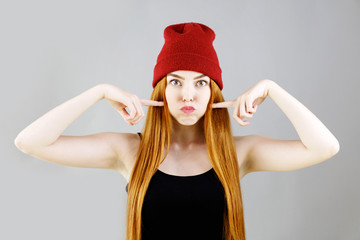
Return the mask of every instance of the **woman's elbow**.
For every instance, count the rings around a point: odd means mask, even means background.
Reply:
[[[28,148],[25,147],[25,145],[22,140],[18,137],[16,139],[15,137],[14,143],[17,148],[21,151],[27,154],[29,154],[29,152]]]
[[[340,145],[338,141],[336,139],[335,143],[331,144],[330,150],[329,151],[330,157],[332,157],[336,155],[340,150]]]

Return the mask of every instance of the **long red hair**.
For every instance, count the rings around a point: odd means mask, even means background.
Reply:
[[[204,117],[204,130],[208,155],[212,165],[225,190],[226,205],[224,213],[224,220],[223,239],[228,240],[245,240],[245,229],[239,172],[239,166],[232,134],[229,112],[227,108],[212,108],[211,104],[224,101],[222,93],[216,82],[210,80],[211,95]],[[131,174],[128,189],[126,227],[126,240],[141,240],[141,217],[142,207],[147,189],[150,181],[153,175],[166,157],[169,151],[171,131],[171,117],[165,96],[165,91],[167,83],[166,76],[158,82],[153,91],[151,96],[151,100],[164,101],[164,107],[159,107],[149,106],[145,123],[143,127],[141,140],[137,155],[136,161]],[[163,155],[165,146],[167,146],[165,155]]]

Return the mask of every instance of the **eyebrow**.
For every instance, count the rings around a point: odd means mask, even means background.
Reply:
[[[171,76],[176,77],[184,80],[184,78],[178,75],[170,73],[170,74],[167,75]],[[203,74],[199,76],[194,78],[194,79],[198,79],[204,77],[205,77],[207,76]]]

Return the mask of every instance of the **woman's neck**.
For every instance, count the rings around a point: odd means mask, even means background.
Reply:
[[[176,120],[173,120],[171,134],[171,145],[176,148],[190,148],[194,146],[197,146],[206,144],[204,131],[203,128],[203,118],[196,123],[196,124],[189,126],[179,124]]]

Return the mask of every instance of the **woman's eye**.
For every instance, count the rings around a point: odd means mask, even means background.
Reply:
[[[170,83],[175,82],[180,82],[177,80],[171,80]],[[173,85],[174,85],[174,84],[173,83]]]
[[[199,82],[197,83],[202,82],[204,83],[200,86],[206,86],[207,82],[204,80],[199,80],[201,81],[197,81]]]

